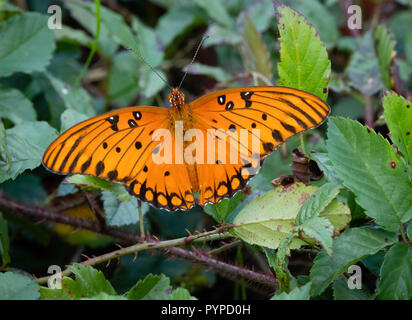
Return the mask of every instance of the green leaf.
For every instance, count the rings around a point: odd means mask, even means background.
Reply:
[[[333,14],[322,4],[317,0],[306,1],[296,0],[291,0],[287,2],[293,9],[299,12],[319,31],[319,35],[322,42],[326,44],[327,49],[331,49],[335,44],[339,37],[339,33],[337,24],[337,20]]]
[[[269,256],[269,251],[266,247],[264,250],[267,258],[270,265],[274,270],[279,284],[279,292],[290,292],[290,281],[292,276],[288,268],[288,257],[290,254],[290,249],[289,249],[291,242],[293,238],[291,234],[283,239],[280,243],[277,251],[273,261],[273,256]]]
[[[102,194],[103,206],[105,211],[106,221],[107,225],[112,226],[120,226],[137,223],[139,221],[138,206],[138,202],[136,198],[132,198],[131,200],[119,203],[118,199],[116,195],[112,193],[107,191],[103,191]],[[148,205],[146,202],[142,202],[142,213],[146,213],[148,209]]]
[[[333,230],[334,230],[333,226],[330,222],[326,217],[321,218],[316,216],[304,220],[302,224],[297,227],[297,230],[303,231],[306,235],[319,242],[325,250],[331,257],[332,254],[332,247],[333,241],[332,243]]]
[[[275,6],[278,22],[278,27],[280,35],[280,63],[278,63],[278,70],[279,78],[278,85],[291,87],[303,90],[312,93],[325,100],[327,96],[327,88],[331,70],[331,66],[326,49],[320,39],[315,28],[310,25],[303,16],[283,4],[277,3]]]
[[[284,292],[280,294],[276,295],[271,298],[271,300],[309,300],[310,298],[310,294],[311,282],[308,282],[308,283],[301,287],[297,287],[293,289],[290,293],[286,293]]]
[[[327,153],[317,152],[316,153],[312,153],[310,154],[310,158],[314,160],[318,165],[324,174],[327,180],[330,182],[337,180],[338,180],[338,178],[335,173],[333,169],[333,165]]]
[[[34,71],[43,71],[49,63],[55,47],[54,40],[54,34],[47,26],[47,16],[32,12],[25,12],[25,13],[14,16],[0,24],[0,44],[0,75],[3,77],[10,75],[14,72],[20,72],[31,73]]]
[[[36,121],[36,112],[31,101],[26,98],[19,90],[13,89],[4,88],[0,88],[0,117],[9,119],[11,121],[16,124],[21,123],[25,121]]]
[[[133,198],[126,190],[122,184],[105,180],[103,179],[91,176],[78,174],[69,177],[65,180],[69,183],[79,185],[84,188],[93,189],[105,190],[114,193],[120,201],[129,201],[133,199]]]
[[[206,33],[210,36],[204,42],[203,46],[205,47],[212,46],[217,46],[223,44],[232,45],[236,45],[240,43],[241,41],[241,37],[239,34],[239,32],[229,29],[223,27],[218,24],[211,24],[208,29]]]
[[[254,23],[258,32],[262,32],[268,29],[271,25],[273,17],[273,0],[262,0],[264,1],[255,2],[250,5],[247,9],[247,13],[250,18]]]
[[[110,295],[118,295],[108,280],[106,280],[102,272],[90,266],[86,266],[76,263],[68,267],[76,277],[74,281],[71,277],[63,277],[62,282],[62,289],[51,289],[43,287],[41,289],[41,299],[73,299],[90,298],[103,293]]]
[[[63,132],[75,125],[79,123],[88,119],[90,118],[88,116],[73,109],[67,109],[62,113],[61,118],[61,130],[59,131]]]
[[[219,82],[225,82],[229,80],[232,76],[223,69],[219,67],[216,67],[205,65],[199,63],[195,63],[190,66],[190,68],[186,67],[185,70],[186,71],[191,74],[202,75],[206,75],[215,79]]]
[[[195,297],[191,296],[189,291],[187,289],[183,288],[178,288],[174,290],[173,290],[169,297],[169,300],[197,300]]]
[[[1,212],[0,213],[0,255],[2,259],[2,266],[5,266],[10,263],[9,248],[10,250],[10,242],[8,232],[8,225],[7,220],[4,219]]]
[[[215,20],[218,23],[225,28],[230,29],[234,22],[230,16],[229,15],[225,7],[221,1],[219,0],[210,0],[206,1],[200,0],[193,0],[196,4],[207,12],[211,19]]]
[[[86,2],[78,0],[73,0],[66,3],[65,5],[70,11],[71,16],[76,20],[88,31],[94,36],[96,32],[96,17],[95,6],[93,2]],[[118,43],[114,41],[114,39],[108,27],[103,18],[105,9],[101,4],[100,7],[100,13],[101,17],[100,30],[100,34],[98,39],[99,49],[103,55],[110,56],[114,54],[118,47]],[[111,23],[115,24],[119,22],[117,18]]]
[[[82,300],[128,300],[124,297],[119,295],[111,295],[104,292],[102,292],[92,297],[88,298],[82,298]]]
[[[407,246],[403,243],[397,243],[391,247],[385,256],[383,264],[381,269],[380,280],[378,287],[378,299],[399,300],[410,300],[412,297],[412,246]]]
[[[140,90],[138,83],[140,74],[138,60],[129,52],[122,51],[114,56],[112,67],[110,69],[108,85],[108,92],[110,96],[110,99],[122,106],[127,105],[138,95]]]
[[[154,68],[159,67],[163,61],[164,51],[159,47],[157,35],[154,29],[150,28],[146,26],[139,20],[135,17],[132,22],[132,28],[136,34],[138,39],[137,48],[132,48],[136,50],[140,53],[143,58]]]
[[[340,183],[336,181],[332,181],[323,185],[318,189],[315,192],[309,199],[305,201],[298,214],[296,218],[296,224],[299,225],[310,219],[319,215],[333,199],[335,199],[339,192],[342,187]]]
[[[141,44],[137,40],[130,27],[125,22],[122,15],[116,13],[101,5],[100,8],[101,21],[100,30],[99,44],[103,46],[106,55],[112,55],[116,49],[117,46],[113,46],[110,42],[114,42],[125,47],[131,48],[137,52]],[[93,3],[86,2],[78,0],[73,0],[67,3],[67,5],[73,16],[78,20],[80,24],[87,29],[93,34],[95,34],[96,28],[95,7]]]
[[[338,101],[334,106],[332,110],[332,115],[338,117],[350,118],[351,119],[356,120],[364,116],[364,106],[359,100],[352,97],[345,97]]]
[[[407,235],[410,241],[412,241],[412,222],[411,220],[408,224],[407,229]]]
[[[146,66],[142,66],[140,70],[139,87],[141,91],[141,97],[144,98],[153,97],[166,86],[165,82],[155,73],[151,69]],[[156,71],[161,75],[163,79],[167,79],[165,75],[162,71],[158,70]]]
[[[91,117],[97,115],[92,104],[91,98],[87,91],[81,87],[75,86],[74,87],[67,84],[58,78],[49,73],[45,73],[45,74],[53,88],[63,101],[67,109],[71,109]]]
[[[247,198],[246,194],[242,192],[237,192],[232,198],[228,199],[223,199],[216,204],[208,204],[204,207],[204,211],[208,214],[212,216],[217,222],[222,223],[226,222],[229,216],[238,206],[242,202]]]
[[[372,35],[371,31],[369,31],[361,38],[357,48],[352,55],[348,66],[346,70],[351,81],[352,86],[361,92],[367,95],[372,95],[379,91],[382,87],[382,83],[379,66],[374,47]]]
[[[296,183],[289,186],[276,188],[268,192],[262,196],[258,196],[241,210],[233,220],[234,227],[231,229],[235,235],[250,243],[276,249],[281,241],[286,237],[293,233],[295,225],[295,219],[304,202],[318,189],[314,186],[306,186],[301,183]],[[329,218],[336,229],[339,230],[345,226],[350,220],[350,213],[348,207],[339,201],[333,200],[322,212],[320,216]],[[311,239],[305,239],[305,240],[294,238],[291,243],[291,248],[297,248]]]
[[[396,145],[405,158],[407,164],[412,164],[412,102],[407,100],[393,92],[384,94],[383,103],[385,120],[389,128],[392,142]]]
[[[396,0],[397,2],[401,4],[406,5],[412,6],[412,0]]]
[[[405,173],[406,167],[397,154],[395,149],[381,135],[353,120],[330,117],[328,124],[328,136],[327,147],[334,170],[345,186],[355,193],[357,203],[365,209],[365,214],[375,219],[377,223],[389,231],[395,231],[399,230],[400,223],[409,221],[412,217],[412,199],[410,195],[412,191],[412,183]]]
[[[374,254],[380,250],[397,242],[397,238],[396,234],[377,229],[373,229],[365,227],[348,229],[339,236],[333,239],[333,257],[330,257],[323,249],[315,258],[313,267],[310,272],[310,278],[312,282],[312,287],[311,292],[314,297],[323,292],[329,284],[333,282],[338,276],[347,271],[348,267],[352,265],[366,257]]]
[[[6,131],[3,123],[0,117],[0,166],[3,166],[2,162],[5,162],[5,166],[3,170],[7,172],[9,172],[11,165],[10,157],[8,152],[7,145]]]
[[[273,67],[270,55],[262,39],[253,22],[247,15],[243,14],[240,20],[241,22],[239,28],[242,35],[243,41],[241,42],[240,49],[245,68],[250,72],[256,72],[262,75],[270,81],[272,81],[273,75]],[[260,79],[258,81],[258,85],[269,85]]]
[[[374,31],[374,36],[375,48],[380,72],[383,83],[387,89],[392,89],[390,70],[391,63],[394,58],[396,54],[395,48],[396,42],[393,38],[388,29],[385,25],[381,25]]]
[[[339,277],[334,281],[333,286],[333,291],[334,299],[337,300],[373,300],[372,296],[368,293],[365,291],[361,289],[350,289],[348,286],[347,280],[343,277]]]
[[[48,146],[57,136],[57,131],[45,122],[37,121],[39,122],[25,122],[6,130],[6,135],[8,152],[10,159],[10,170],[8,167],[6,162],[0,159],[0,183],[10,179],[15,179],[20,174],[27,169],[33,169],[39,166],[44,152]]]
[[[195,14],[197,9],[194,3],[177,3],[170,8],[165,14],[160,17],[156,26],[156,34],[159,40],[165,48],[172,43],[172,40],[181,33],[192,24],[194,23],[196,16]]]
[[[76,263],[68,267],[69,271],[70,269],[76,277],[76,279],[67,278],[64,286],[68,289],[70,287],[83,294],[83,295],[90,296],[104,292],[108,294],[115,295],[116,293],[108,280],[106,280],[102,272],[90,266],[85,266]]]
[[[12,272],[7,272],[3,273],[0,273],[0,300],[36,300],[39,296],[39,286],[36,281],[26,275],[24,275]]]
[[[66,25],[63,25],[61,29],[55,29],[54,31],[56,38],[56,40],[61,41],[72,43],[89,47],[91,47],[93,40],[90,36],[89,36],[83,31],[79,29],[74,29]]]
[[[128,299],[135,300],[167,300],[171,290],[170,279],[162,274],[163,275],[156,275],[148,274],[144,280],[139,280],[135,286],[133,287],[125,294]]]

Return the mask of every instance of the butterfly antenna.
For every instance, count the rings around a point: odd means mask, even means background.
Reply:
[[[181,87],[185,78],[188,73],[190,68],[193,64],[200,49],[204,41],[208,38],[209,38],[209,35],[206,33],[202,38],[202,39],[198,46],[192,59],[192,60],[188,66],[184,75],[178,87],[178,89],[179,91]]]
[[[158,71],[151,66],[143,57],[140,53],[140,52],[133,49],[134,48],[127,47],[126,49],[134,53],[134,55],[138,58],[154,72],[168,87],[170,90],[174,90],[173,89],[169,84]]]

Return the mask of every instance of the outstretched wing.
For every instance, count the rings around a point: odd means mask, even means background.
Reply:
[[[232,137],[226,138],[227,150],[238,148],[238,163],[218,163],[196,164],[200,191],[199,198],[201,206],[210,201],[214,203],[225,197],[229,197],[244,186],[251,176],[255,174],[263,159],[289,138],[299,133],[318,126],[326,119],[330,112],[330,107],[321,99],[309,93],[295,89],[283,87],[266,87],[248,87],[223,90],[207,94],[189,104],[194,123],[193,126],[202,130],[213,129],[219,132],[225,132]],[[248,138],[241,140],[242,135],[241,131],[248,132]],[[254,163],[251,159],[255,159]]]
[[[158,152],[160,142],[156,138],[156,129],[166,129],[170,127],[168,109],[156,107],[132,107],[111,112],[89,119],[74,126],[59,136],[48,148],[43,157],[43,164],[47,169],[60,174],[86,174],[113,181],[123,183],[131,194],[158,207],[162,207],[172,210],[179,208],[188,209],[194,204],[194,198],[190,181],[186,170],[172,164],[157,164],[153,162],[152,154]]]

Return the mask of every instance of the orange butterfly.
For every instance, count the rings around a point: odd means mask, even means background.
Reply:
[[[169,96],[170,109],[145,106],[124,108],[95,117],[75,125],[59,136],[47,149],[43,158],[43,165],[48,169],[59,174],[84,174],[98,177],[124,184],[130,193],[156,207],[172,210],[180,209],[187,210],[197,204],[215,203],[243,188],[259,167],[264,158],[290,137],[300,132],[319,126],[329,115],[330,107],[318,97],[300,90],[284,87],[259,86],[229,89],[209,93],[188,104],[185,103],[183,93],[175,88]],[[192,142],[194,138],[207,144],[207,149],[196,148]],[[197,129],[189,140],[185,134],[192,129]],[[169,139],[157,128],[170,132]],[[253,148],[258,146],[257,161],[252,161],[256,155]],[[176,161],[183,158],[196,161]],[[225,147],[228,151],[222,153],[221,146]],[[170,161],[157,162],[156,158],[166,160]],[[232,151],[238,152],[232,159]]]

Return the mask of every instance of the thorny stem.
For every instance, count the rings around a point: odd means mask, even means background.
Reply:
[[[38,207],[26,206],[0,194],[0,208],[17,213],[33,220],[41,222],[47,222],[60,223],[72,226],[78,228],[86,229],[94,232],[111,236],[129,244],[149,245],[149,243],[142,243],[142,238],[137,234],[133,232],[123,230],[117,227],[110,227],[106,226],[103,228],[94,222],[68,216]],[[278,283],[276,278],[272,275],[259,272],[244,267],[240,267],[217,259],[208,255],[205,251],[196,249],[190,250],[179,247],[161,247],[163,242],[154,242],[155,246],[149,249],[163,249],[163,252],[175,257],[202,264],[210,268],[212,268],[223,276],[232,279],[239,277],[244,278],[249,286],[264,288],[272,292],[278,288]],[[205,241],[210,240],[203,232],[199,239],[199,234],[193,236],[198,238],[189,238],[193,241]],[[215,229],[213,232],[213,240],[219,238]],[[228,237],[224,233],[223,237]]]
[[[240,240],[236,240],[234,241],[229,243],[215,249],[213,249],[209,251],[208,252],[209,255],[216,255],[228,250],[234,247],[236,247],[242,243],[242,241]]]
[[[232,235],[227,232],[219,232],[222,230],[219,228],[212,231],[201,233],[199,234],[181,238],[156,242],[148,242],[140,243],[124,248],[117,250],[92,258],[87,259],[87,260],[80,263],[84,266],[90,266],[98,264],[122,257],[123,256],[134,253],[135,254],[145,250],[162,249],[171,247],[184,245],[201,240],[203,241],[210,240],[208,241],[224,238]],[[45,276],[47,277],[38,278],[37,281],[40,284],[44,284],[48,282],[49,276]],[[68,268],[62,272],[62,276],[67,276],[72,273]]]

